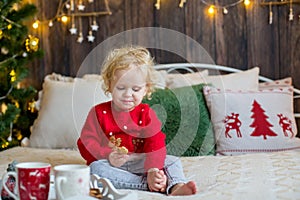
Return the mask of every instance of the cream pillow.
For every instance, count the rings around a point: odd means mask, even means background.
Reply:
[[[293,87],[289,86],[285,87],[255,91],[246,90],[242,91],[224,91],[208,86],[204,88],[204,93],[211,116],[217,147],[216,152],[221,155],[235,155],[248,153],[265,152],[282,151],[287,150],[300,149],[300,139],[295,137],[297,134],[297,128],[294,115],[293,106]]]
[[[285,78],[269,82],[263,82],[259,83],[259,89],[272,89],[278,87],[291,86],[292,84],[292,78],[290,77],[286,77],[288,78]]]
[[[31,147],[46,148],[77,148],[77,140],[80,134],[81,129],[88,113],[88,112],[93,105],[110,100],[110,98],[105,95],[102,89],[102,82],[101,77],[92,75],[81,78],[74,78],[62,76],[54,73],[50,75],[47,75],[44,80],[42,93],[40,101],[40,109],[36,120],[31,128],[30,145]]]
[[[209,76],[205,78],[206,83],[212,84],[215,87],[223,91],[224,90],[228,89],[233,90],[245,90],[243,89],[252,90],[258,90],[259,78],[259,69],[258,67],[254,67],[254,68],[244,71],[232,73],[224,75],[217,75]]]
[[[187,86],[196,85],[203,83],[205,83],[205,79],[208,75],[208,70],[204,70],[202,71],[193,73],[179,74],[180,73],[172,74],[167,74],[166,79],[166,87],[170,89],[178,88]]]

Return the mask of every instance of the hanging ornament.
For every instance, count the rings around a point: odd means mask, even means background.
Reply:
[[[94,17],[93,24],[91,26],[92,31],[97,31],[99,27],[97,23],[95,18]]]
[[[73,14],[71,18],[72,23],[71,28],[69,30],[71,34],[72,35],[76,35],[77,33],[77,28],[75,27],[74,16]]]
[[[290,0],[290,7],[289,12],[290,10],[289,15],[289,21],[293,21],[293,17],[294,17],[292,5],[292,0]]]
[[[27,57],[29,55],[25,52],[23,52],[22,55],[23,57]]]
[[[272,24],[273,22],[273,15],[272,8],[272,4],[269,4],[269,24]]]
[[[7,28],[9,31],[12,27],[12,24],[8,24]]]
[[[15,82],[16,80],[16,73],[14,69],[12,70],[11,71],[9,75],[11,76],[11,82]]]
[[[21,141],[21,146],[24,147],[28,147],[30,143],[30,140],[26,137],[24,137]]]
[[[13,124],[11,121],[10,126],[10,134],[8,138],[7,137],[7,141],[11,142],[12,140]]]
[[[35,102],[33,99],[32,101],[28,103],[28,110],[32,113],[34,113],[36,110]]]
[[[1,40],[3,36],[3,32],[0,28],[0,38]]]
[[[95,37],[93,35],[91,29],[89,32],[89,35],[87,36],[88,40],[88,42],[92,42],[90,43],[94,42]]]
[[[6,55],[10,52],[9,51],[6,47],[2,47],[1,49],[1,53],[4,55]]]
[[[74,20],[74,16],[72,15],[71,19],[72,23],[71,28],[69,30],[71,34],[72,35],[76,35],[77,33],[77,28],[75,26]]]
[[[39,39],[36,37],[29,35],[25,42],[25,44],[27,52],[29,52],[34,51],[34,52],[38,50]]]
[[[71,34],[72,35],[76,35],[77,34],[77,30],[74,23],[73,25],[72,23],[72,26],[69,30]]]
[[[293,10],[294,9],[290,8],[289,17],[289,21],[293,21],[294,13],[293,15]]]
[[[5,114],[5,113],[7,109],[7,105],[4,103],[2,103],[1,106],[1,113]]]
[[[77,40],[78,43],[82,43],[84,39],[83,37],[83,33],[81,32],[80,32],[78,37]]]
[[[20,130],[18,130],[18,131],[15,135],[15,136],[17,140],[21,140],[23,137],[23,136]]]
[[[79,31],[79,37],[78,35],[77,41],[78,43],[82,43],[84,39],[83,37],[82,28],[82,20],[80,16],[79,21],[79,29],[80,33]]]
[[[85,7],[82,2],[82,0],[80,0],[77,6],[77,9],[80,11],[84,11]]]

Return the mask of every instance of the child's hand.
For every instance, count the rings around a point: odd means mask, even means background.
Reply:
[[[150,191],[163,192],[165,192],[167,185],[167,178],[163,170],[159,170],[154,168],[148,171],[147,180],[148,186]]]
[[[129,155],[117,152],[118,151],[112,151],[109,156],[108,159],[111,165],[115,167],[119,167],[126,163],[129,157]]]

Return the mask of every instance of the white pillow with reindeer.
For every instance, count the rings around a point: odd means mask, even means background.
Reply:
[[[216,152],[220,155],[235,155],[248,153],[280,151],[296,149],[300,149],[300,139],[295,137],[297,134],[297,128],[294,115],[293,104],[293,87],[291,86],[255,91],[236,91],[228,90],[222,91],[212,87],[208,86],[204,88],[204,93],[211,116],[216,142]]]

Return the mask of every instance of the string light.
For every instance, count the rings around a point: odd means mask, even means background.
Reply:
[[[208,13],[212,15],[215,13],[215,8],[212,4],[208,9]]]
[[[249,1],[251,0],[244,0],[244,4],[245,6],[249,6],[251,2]]]
[[[65,15],[61,17],[61,21],[66,24],[68,21],[68,17]]]
[[[16,74],[15,70],[11,70],[10,74],[11,78],[11,82],[15,82],[16,80]]]
[[[39,21],[37,20],[35,21],[34,22],[32,25],[33,28],[36,29],[39,27]]]

